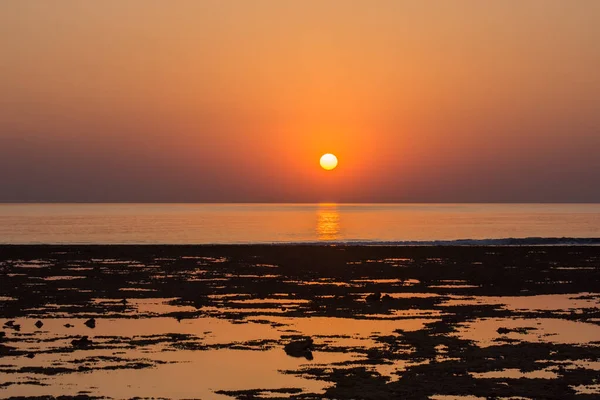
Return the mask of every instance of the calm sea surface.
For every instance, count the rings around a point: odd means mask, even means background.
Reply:
[[[162,244],[251,243],[320,242],[336,241],[341,242],[431,241],[438,240],[555,237],[589,238],[600,237],[600,204],[328,204],[2,204],[0,208],[0,244],[50,243],[114,244],[123,243]]]

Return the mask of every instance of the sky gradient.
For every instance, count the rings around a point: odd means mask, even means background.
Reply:
[[[595,0],[419,1],[382,0],[370,1],[292,1],[268,0],[160,1],[147,0],[61,1],[8,0],[0,2],[0,202],[446,202],[600,202],[600,2]],[[338,155],[339,167],[330,173],[319,168],[319,157],[328,152]]]

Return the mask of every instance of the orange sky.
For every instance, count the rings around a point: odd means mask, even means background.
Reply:
[[[66,1],[5,0],[0,7],[0,201],[308,201],[409,202],[500,201],[600,201],[600,44],[600,2],[593,0],[565,1],[540,0],[514,1],[285,1],[150,1],[144,0]],[[338,169],[329,173],[318,169],[319,156],[329,151],[341,160]]]

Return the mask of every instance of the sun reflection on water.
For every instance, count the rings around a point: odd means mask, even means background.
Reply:
[[[320,204],[317,213],[317,222],[316,231],[319,240],[328,241],[339,240],[340,236],[340,216],[336,204]]]

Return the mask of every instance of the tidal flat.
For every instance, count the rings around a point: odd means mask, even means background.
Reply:
[[[184,246],[55,246],[25,246],[0,246],[0,398],[21,398],[318,399],[423,399],[446,400],[494,399],[600,399],[600,246],[363,246],[257,245]]]

